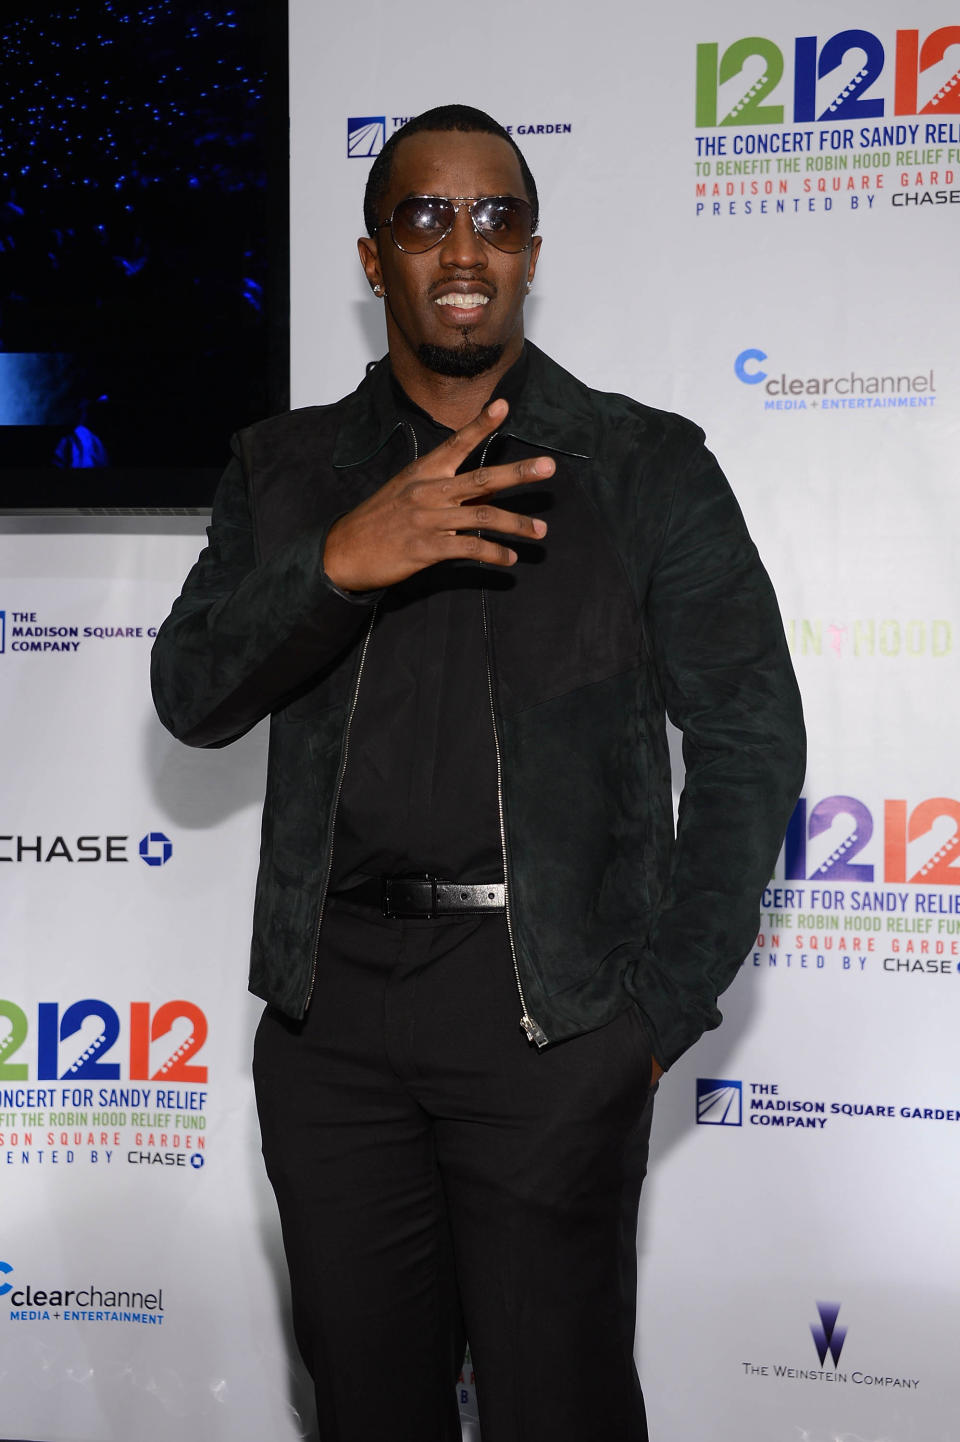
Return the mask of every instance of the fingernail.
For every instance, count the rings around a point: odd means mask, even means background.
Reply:
[[[553,462],[545,458],[536,460],[534,468],[535,474],[542,475],[550,474],[553,469]]]
[[[490,403],[486,411],[490,417],[495,419],[500,417],[504,413],[507,404],[502,397]]]
[[[540,519],[534,519],[533,524],[534,534],[541,539],[547,532],[547,523]]]

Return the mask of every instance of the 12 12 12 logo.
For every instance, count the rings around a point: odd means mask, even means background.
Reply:
[[[795,38],[792,56],[792,104],[784,94],[787,59],[782,48],[770,39],[758,36],[743,37],[722,49],[714,41],[696,46],[696,125],[700,128],[823,121],[863,121],[884,117],[890,97],[877,92],[881,81],[893,75],[892,114],[899,116],[947,116],[960,113],[960,25],[947,25],[922,36],[917,29],[897,30],[891,67],[887,49],[878,35],[860,28],[843,29],[825,40],[813,35]],[[728,88],[721,106],[721,90]]]
[[[121,1062],[107,1059],[111,1052],[124,1052],[130,1080],[180,1083],[207,1083],[209,1069],[196,1060],[206,1040],[209,1026],[203,1009],[186,999],[171,1000],[157,1007],[141,1000],[130,1003],[125,1037],[119,1012],[102,999],[84,998],[62,1008],[59,1002],[39,1002],[33,1031],[25,1010],[13,1001],[0,999],[0,1083],[30,1080],[30,1062],[13,1058],[33,1040],[35,1044],[34,1075],[38,1081],[85,1079],[107,1081],[121,1078]],[[2,1020],[8,1024],[3,1035]]]
[[[872,813],[863,801],[848,795],[834,795],[810,806],[806,798],[799,799],[787,828],[784,847],[784,875],[787,880],[827,879],[863,883],[881,879],[890,884],[960,885],[960,802],[946,797],[931,797],[912,807],[903,798],[884,801],[882,877],[875,877],[876,863],[857,859],[872,843],[875,827]]]

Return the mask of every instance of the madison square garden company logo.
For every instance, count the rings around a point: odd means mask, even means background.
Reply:
[[[377,155],[383,147],[386,137],[386,116],[364,116],[347,118],[347,154],[349,158],[371,158]]]
[[[706,1078],[697,1078],[697,1123],[701,1125],[731,1126],[742,1127],[742,1082],[738,1080],[726,1080]]]
[[[126,641],[140,639],[151,639],[157,635],[157,626],[135,625],[60,623],[46,624],[38,611],[5,607],[0,609],[0,654],[7,652],[21,656],[27,654],[76,653],[85,642],[98,641]]]
[[[378,155],[386,142],[388,131],[391,135],[414,117],[409,115],[395,116],[351,116],[347,120],[347,158],[369,159]],[[535,122],[529,121],[504,125],[508,133],[520,137],[536,135],[541,136],[566,135],[573,133],[573,121],[552,120]]]

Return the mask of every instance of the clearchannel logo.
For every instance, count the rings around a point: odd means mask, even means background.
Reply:
[[[758,348],[750,347],[743,350],[735,357],[733,368],[736,379],[749,388],[758,388],[757,393],[763,400],[763,410],[771,412],[793,412],[814,410],[844,412],[884,409],[930,409],[937,400],[934,370],[896,374],[862,374],[857,370],[839,366],[835,375],[799,375],[763,369],[769,354]]]
[[[31,1282],[22,1286],[5,1280],[0,1283],[0,1297],[9,1297],[9,1320],[23,1322],[105,1322],[162,1325],[164,1320],[163,1294],[160,1288],[151,1291],[105,1288],[89,1285],[78,1288],[48,1287],[37,1288]],[[6,1261],[0,1261],[0,1276],[7,1278],[14,1275],[14,1267]]]
[[[699,1125],[742,1127],[742,1081],[698,1077],[696,1085],[697,1104],[696,1109],[696,1120]]]

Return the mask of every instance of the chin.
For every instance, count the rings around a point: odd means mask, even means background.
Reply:
[[[470,378],[480,375],[497,364],[503,355],[504,348],[503,344],[483,345],[467,340],[454,348],[424,343],[418,347],[418,358],[425,367],[439,375],[461,378]]]

